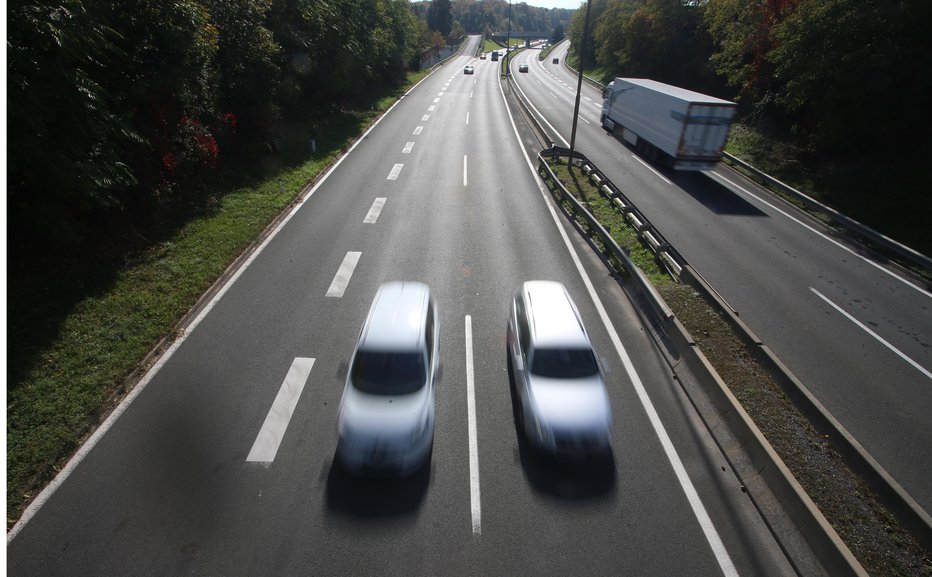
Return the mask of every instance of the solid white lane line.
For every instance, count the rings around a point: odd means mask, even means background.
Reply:
[[[859,254],[850,248],[826,235],[813,227],[805,223],[786,212],[775,205],[756,195],[727,178],[712,171],[708,171],[704,173],[717,180],[724,181],[753,198],[776,211],[812,232],[870,265],[898,280],[916,290],[926,296],[932,298],[932,293],[913,283],[909,280],[900,276],[869,259]]]
[[[404,165],[402,164],[395,164],[389,174],[386,180],[397,180],[398,177]]]
[[[315,361],[315,358],[303,358],[299,357],[294,359],[268,414],[246,459],[247,462],[271,463],[274,459]]]
[[[633,158],[647,168],[657,176],[668,184],[672,186],[674,184],[659,172],[642,159],[636,154],[632,154],[632,158]]]
[[[420,135],[424,127],[422,126],[418,126],[414,129],[413,134],[415,135]]]
[[[638,374],[611,321],[556,212],[554,204],[534,167],[516,127],[509,105],[500,86],[500,92],[506,107],[516,139],[523,152],[527,166],[533,176],[546,205],[595,307],[625,369],[656,435],[660,441],[669,462],[711,549],[725,577],[737,577],[738,573],[714,525],[682,463],[674,446],[648,395]]]
[[[891,344],[876,333],[822,294],[814,288],[810,286],[810,290],[816,295],[860,328],[900,357],[915,368],[925,376],[932,380],[932,372],[926,369]]]
[[[467,157],[468,156],[464,155],[463,162],[463,187],[467,186],[467,172],[468,174],[467,165]]]
[[[361,255],[361,252],[349,251],[345,256],[326,294],[327,297],[333,297],[338,298],[342,297]]]
[[[371,224],[376,222],[385,204],[387,199],[382,197],[378,197],[380,198],[376,198],[364,220],[364,224]]]
[[[470,466],[470,486],[472,529],[474,535],[479,535],[481,531],[481,508],[477,435],[474,372],[471,316],[466,314],[465,320],[466,354],[466,375],[468,418],[469,452]]]
[[[415,143],[413,142],[407,142],[405,146],[402,151],[403,154],[407,154],[411,152]]]
[[[562,141],[567,148],[571,144],[559,133],[529,100],[520,87],[520,85],[516,85],[518,89],[521,93],[524,100],[534,111],[537,117],[549,127],[551,131],[551,134]]]

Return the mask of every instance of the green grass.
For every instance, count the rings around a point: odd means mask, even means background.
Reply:
[[[551,160],[549,165],[558,178],[575,198],[580,201],[602,226],[606,228],[617,244],[627,252],[629,257],[645,274],[654,285],[658,286],[674,282],[665,270],[657,262],[655,255],[642,243],[635,230],[628,223],[621,212],[617,210],[612,202],[600,193],[590,182],[587,176],[578,169],[568,167],[565,160],[560,158]]]
[[[8,528],[16,521],[27,503],[59,470],[83,440],[124,395],[127,379],[160,341],[171,336],[177,323],[224,271],[295,198],[303,188],[327,167],[375,118],[394,103],[402,91],[393,90],[358,110],[330,117],[330,124],[314,133],[319,149],[312,158],[306,144],[308,135],[294,139],[294,143],[275,158],[263,160],[266,176],[247,185],[215,192],[212,207],[182,225],[164,239],[113,261],[95,260],[95,255],[88,255],[75,274],[19,274],[10,276],[9,313],[16,321],[9,325],[9,384],[7,414],[7,494]],[[427,71],[409,75],[408,88],[426,75]],[[63,262],[51,270],[71,270],[71,264]],[[62,300],[69,303],[61,313],[54,312]],[[230,174],[218,176],[218,181],[233,180]],[[269,173],[267,166],[285,166]],[[55,265],[54,254],[48,262]]]

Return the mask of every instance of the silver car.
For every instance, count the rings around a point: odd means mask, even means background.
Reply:
[[[337,456],[349,472],[356,474],[374,473],[405,476],[419,469],[427,460],[432,450],[435,408],[435,391],[434,382],[438,366],[439,325],[435,305],[426,284],[411,282],[392,282],[383,284],[378,290],[360,334],[350,365],[341,403],[338,424],[339,439]]]
[[[527,438],[533,446],[557,456],[576,457],[604,454],[610,450],[612,415],[610,403],[600,367],[576,307],[562,284],[550,281],[528,281],[516,294],[511,308],[507,339],[518,404],[518,416]]]

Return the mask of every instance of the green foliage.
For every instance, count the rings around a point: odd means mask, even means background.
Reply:
[[[510,8],[508,0],[456,0],[450,8],[451,24],[459,22],[466,34],[505,35],[509,25],[509,17],[512,31],[550,31],[557,27],[562,31],[568,27],[573,10],[561,9],[548,9],[529,5],[525,2],[512,2]],[[429,2],[414,2],[413,10],[434,29],[438,29],[433,22],[436,11],[433,7],[436,0]],[[457,37],[451,31],[450,36]]]
[[[139,139],[128,121],[116,113],[112,96],[100,82],[101,73],[106,67],[119,64],[121,55],[116,44],[121,38],[99,15],[89,12],[80,0],[68,0],[52,5],[33,0],[11,1],[8,11],[8,134],[11,145],[8,149],[8,202],[10,222],[35,231],[37,235],[72,239],[83,233],[83,228],[72,216],[116,204],[116,191],[135,182],[124,152]]]
[[[9,31],[9,136],[18,145],[10,148],[8,200],[17,238],[35,237],[56,243],[106,231],[114,215],[147,234],[163,225],[166,217],[204,205],[205,187],[217,165],[251,159],[275,150],[293,117],[325,119],[359,92],[360,83],[396,85],[417,60],[422,41],[418,20],[407,0],[125,0],[88,3],[81,0],[12,0],[8,13]]]
[[[453,18],[451,4],[450,0],[431,0],[427,12],[427,22],[430,29],[440,32],[445,37],[450,36],[453,22]]]

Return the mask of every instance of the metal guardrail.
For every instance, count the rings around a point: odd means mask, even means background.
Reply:
[[[831,220],[847,230],[863,237],[879,246],[896,254],[901,258],[914,264],[932,273],[932,258],[890,238],[875,230],[845,215],[771,176],[747,162],[723,150],[723,160],[730,166],[736,166],[746,171],[752,179],[761,184],[793,197],[810,210],[820,212],[828,216]],[[583,74],[583,79],[589,84],[601,91],[605,88],[604,84]],[[577,73],[579,72],[568,64],[564,58],[565,67]]]
[[[859,473],[881,500],[926,549],[932,549],[932,518],[847,431],[776,356],[750,330],[738,317],[737,313],[723,298],[660,234],[615,185],[584,156],[574,151],[574,159],[580,159],[582,165],[587,166],[589,178],[626,216],[626,220],[636,228],[650,233],[645,242],[662,259],[665,266],[697,289],[720,310],[754,355],[771,373],[799,409],[816,428],[829,436],[848,466]],[[630,270],[638,270],[600,224],[558,181],[544,159],[555,156],[568,156],[569,150],[553,146],[552,140],[519,97],[519,103],[535,128],[548,143],[548,148],[538,155],[541,173],[554,182],[562,197],[566,198],[574,213],[581,216],[589,228],[600,236],[603,243]],[[837,537],[832,528],[821,523],[812,537],[821,543],[820,547],[831,559],[845,567],[845,571],[857,574],[860,567]],[[808,496],[796,494],[795,480],[776,480],[783,494],[794,495],[793,509],[805,517],[813,514]],[[638,287],[654,314],[661,320],[676,319],[651,285]],[[707,382],[718,382],[722,388],[728,389],[710,366],[713,375],[705,375]],[[696,348],[691,338],[687,334],[678,336],[679,341],[692,343],[691,348]],[[668,334],[685,331],[677,321]],[[636,276],[638,283],[650,284],[642,273]],[[750,425],[736,425],[748,432],[757,427]],[[762,460],[767,451],[754,449]],[[695,363],[700,370],[708,361]],[[722,402],[727,404],[727,394],[723,393]]]
[[[619,246],[612,236],[586,208],[582,206],[560,181],[547,163],[546,158],[568,155],[569,150],[556,147],[552,147],[538,154],[538,169],[542,176],[550,180],[558,191],[562,199],[569,203],[575,216],[582,219],[593,233],[598,236],[609,256],[615,257],[622,265],[633,281],[634,285],[638,292],[647,296],[653,312],[659,320],[668,321],[673,318],[673,313],[657,292],[653,285],[644,274],[630,259],[627,252]],[[574,158],[579,158],[578,153],[574,153]]]
[[[723,151],[723,159],[730,165],[736,166],[749,173],[752,179],[759,183],[773,188],[796,199],[809,209],[825,214],[833,221],[851,232],[855,233],[911,262],[927,271],[932,272],[932,258],[896,241],[849,217],[769,175],[743,160]]]
[[[578,152],[573,151],[573,160],[603,196],[607,198],[617,210],[623,213],[625,219],[632,228],[636,230],[638,236],[647,248],[654,254],[658,261],[675,278],[679,279],[685,260],[666,239],[660,232],[637,208],[618,186],[613,183],[584,155]],[[567,148],[552,146],[539,154],[540,158],[568,157],[570,152]]]
[[[538,172],[553,184],[553,190],[569,205],[574,217],[582,220],[591,233],[598,236],[607,253],[615,257],[630,274],[631,287],[641,296],[659,326],[660,340],[669,340],[679,358],[669,363],[676,374],[681,361],[694,374],[730,431],[750,457],[750,464],[734,462],[725,454],[735,473],[749,487],[760,479],[779,500],[783,513],[773,513],[773,506],[758,502],[754,495],[748,493],[762,514],[787,515],[816,556],[816,563],[825,564],[831,575],[866,576],[865,571],[731,393],[729,389],[651,283],[600,223],[562,184],[546,162],[549,157],[569,156],[569,149],[552,147],[538,153]],[[574,151],[573,158],[578,161],[592,182],[624,212],[626,221],[638,230],[639,237],[650,247],[669,270],[671,262],[676,266],[677,274],[731,316],[725,315],[745,340],[753,340],[766,357],[775,361],[766,365],[773,371],[783,370],[782,382],[800,383],[748,329],[716,291],[692,268],[609,180],[584,156]],[[794,537],[768,521],[768,525],[794,565],[799,562],[799,543],[793,543]]]

